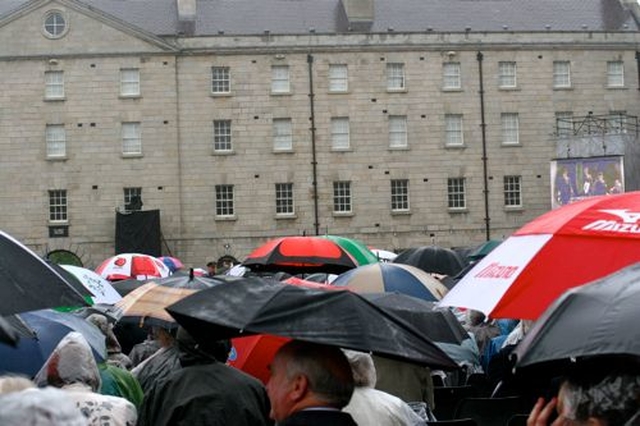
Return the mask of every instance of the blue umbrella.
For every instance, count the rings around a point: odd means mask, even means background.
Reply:
[[[96,327],[82,318],[70,313],[51,310],[41,310],[19,314],[19,316],[26,325],[33,330],[35,337],[21,337],[15,348],[5,344],[0,344],[0,374],[9,373],[19,373],[32,377],[37,373],[63,337],[71,331],[76,331],[82,334],[88,342],[92,349],[97,362],[103,362],[106,357],[105,335]]]

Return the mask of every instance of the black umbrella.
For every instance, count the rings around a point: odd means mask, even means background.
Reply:
[[[3,343],[8,344],[15,347],[19,339],[19,335],[17,330],[4,318],[0,316],[0,342]]]
[[[421,246],[423,247],[411,248],[400,253],[392,262],[411,265],[419,268],[427,272],[453,276],[461,271],[465,265],[456,252],[447,248],[436,246]]]
[[[7,315],[52,307],[69,306],[86,306],[87,303],[79,292],[74,289],[63,277],[52,269],[47,263],[28,248],[4,232],[0,231],[0,315]]]
[[[572,364],[607,356],[640,358],[640,275],[640,262],[586,285],[573,288],[567,291],[548,308],[514,351],[517,360],[515,368],[567,361]]]
[[[388,311],[376,306],[358,294],[352,292],[309,288],[251,277],[232,283],[227,283],[195,293],[168,307],[167,311],[197,340],[225,339],[254,334],[269,334],[375,353],[416,362],[437,368],[454,369],[457,365],[423,333]]]
[[[460,344],[466,339],[470,337],[464,328],[453,313],[447,309],[436,309],[437,302],[431,302],[404,294],[384,292],[386,293],[366,293],[361,295],[376,305],[396,315],[423,332],[434,342]]]

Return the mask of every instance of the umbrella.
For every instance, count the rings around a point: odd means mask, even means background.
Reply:
[[[266,384],[270,377],[269,365],[275,354],[279,348],[291,339],[277,336],[260,334],[251,336],[231,338],[232,346],[227,364],[239,369],[257,378]]]
[[[17,342],[18,342],[20,337],[18,331],[14,328],[12,324],[8,322],[4,317],[0,317],[0,343],[8,344],[12,346],[16,346]]]
[[[269,334],[363,351],[367,351],[446,369],[457,368],[456,364],[422,332],[414,328],[396,316],[377,307],[356,293],[348,291],[331,291],[254,278],[245,278],[240,281],[220,285],[194,294],[167,308],[169,312],[196,340],[225,339],[255,334]]]
[[[439,301],[448,290],[444,285],[427,273],[413,266],[385,262],[361,266],[338,276],[330,285],[345,287],[356,292],[367,293],[398,292],[429,301]]]
[[[9,235],[0,230],[0,315],[6,315],[51,307],[66,306],[84,306],[88,304],[79,293],[58,273],[31,250]]]
[[[398,255],[397,253],[387,250],[382,249],[370,248],[371,252],[377,257],[378,261],[383,262],[392,262]]]
[[[114,289],[109,281],[103,278],[95,272],[89,269],[70,265],[58,265],[65,272],[61,274],[70,282],[75,279],[77,281],[84,287],[85,291],[88,291],[92,302],[96,304],[111,304],[115,303],[121,299],[120,294]]]
[[[335,242],[326,238],[307,236],[293,236],[274,239],[257,248],[249,254],[242,264],[255,272],[287,272],[293,274],[321,272],[338,274],[345,271],[359,266],[357,261],[343,248]]]
[[[330,235],[325,235],[320,238],[326,238],[336,243],[350,254],[359,265],[363,265],[377,263],[378,259],[374,253],[363,243],[355,239],[340,236]]]
[[[224,283],[220,279],[191,275],[172,275],[172,276],[155,280],[150,280],[124,296],[114,307],[114,314],[122,320],[139,322],[141,326],[145,324],[156,325],[168,328],[176,327],[174,319],[166,312],[165,308],[187,296],[203,289],[212,287]]]
[[[147,282],[152,281],[152,279],[144,280],[140,280],[133,278],[129,278],[131,279],[120,280],[112,282],[112,287],[123,297],[134,290],[140,287]]]
[[[420,247],[408,249],[400,253],[393,261],[393,263],[404,264],[414,266],[430,273],[435,273],[445,275],[454,276],[464,268],[464,263],[455,251],[445,248],[437,246],[424,246]]]
[[[128,253],[124,253],[109,258],[105,260],[96,268],[96,272],[104,278],[111,281],[122,280],[131,278],[142,279],[146,279],[156,277],[160,278],[169,276],[171,273],[170,269],[161,261],[157,258],[146,254]]]
[[[184,267],[183,263],[178,259],[174,257],[168,256],[164,256],[157,258],[160,260],[169,268],[172,273],[176,272]]]
[[[31,377],[37,373],[62,338],[72,331],[77,331],[85,337],[92,349],[97,362],[103,362],[106,356],[105,335],[96,327],[82,318],[66,312],[59,312],[52,310],[41,310],[19,314],[20,319],[36,334],[34,338],[22,337],[15,348],[0,344],[0,373],[20,373]]]
[[[487,255],[503,242],[502,240],[489,240],[482,243],[476,247],[466,256],[467,260],[471,262],[475,262],[483,258]]]
[[[554,361],[578,362],[589,357],[611,356],[631,356],[640,357],[640,329],[638,325],[640,318],[640,262],[586,285],[569,289],[548,308],[530,330],[514,351],[517,360],[516,367],[522,367]]]
[[[550,304],[566,290],[595,280],[640,260],[640,226],[636,223],[640,218],[640,192],[630,192],[624,194],[589,198],[555,209],[526,224],[476,264],[441,301],[442,305],[466,307],[482,311],[489,317],[500,318],[536,319]]]

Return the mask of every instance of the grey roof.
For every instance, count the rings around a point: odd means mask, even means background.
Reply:
[[[375,7],[373,22],[370,28],[371,32],[387,32],[390,28],[397,32],[421,32],[430,28],[437,32],[461,32],[468,28],[472,31],[543,31],[548,29],[554,31],[595,31],[640,30],[630,11],[621,6],[620,0],[373,0]],[[272,34],[305,34],[312,28],[318,33],[335,33],[349,31],[340,0],[197,0],[196,36],[213,35],[223,32],[231,35],[262,34],[268,29]],[[156,35],[164,36],[178,34],[176,0],[77,0]],[[0,16],[28,1],[26,0],[0,0]]]

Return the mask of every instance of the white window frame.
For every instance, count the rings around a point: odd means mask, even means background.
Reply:
[[[464,147],[464,139],[463,114],[445,114],[445,147]]]
[[[348,91],[348,68],[347,64],[329,64],[329,92],[334,93],[343,93]]]
[[[50,100],[59,100],[65,98],[64,75],[64,71],[57,70],[53,71],[45,71],[45,99]]]
[[[68,197],[67,190],[63,189],[48,190],[49,206],[49,223],[68,223]]]
[[[289,152],[293,150],[293,137],[292,122],[291,118],[274,118],[272,122],[273,142],[273,147],[274,151],[282,151]]]
[[[504,200],[504,204],[505,208],[520,208],[523,206],[522,197],[522,176],[518,175],[506,175],[503,179]]]
[[[499,71],[499,88],[504,89],[512,89],[517,87],[517,65],[515,61],[500,61],[498,65]]]
[[[234,195],[234,185],[223,184],[225,185],[215,185],[215,213],[216,217],[221,218],[229,218],[235,216]]]
[[[570,61],[553,61],[553,87],[557,89],[562,89],[571,88],[571,65]]]
[[[64,124],[47,124],[45,130],[45,135],[46,155],[47,159],[57,159],[66,158],[66,130]]]
[[[331,149],[338,151],[342,150],[342,151],[350,149],[350,123],[348,117],[331,117]]]
[[[137,156],[142,155],[142,145],[141,122],[122,122],[122,156]]]
[[[348,214],[352,213],[352,206],[351,183],[350,181],[333,181],[333,210],[334,214]]]
[[[519,134],[519,113],[502,113],[501,116],[502,140],[502,145],[520,145]]]
[[[272,65],[271,70],[272,70],[271,87],[271,93],[276,94],[287,94],[291,92],[290,79],[290,69],[288,65]]]
[[[462,177],[457,177],[453,178],[447,178],[447,204],[449,210],[464,210],[467,208],[466,199],[466,178]]]
[[[121,68],[120,71],[120,96],[125,97],[136,97],[140,96],[141,92],[140,85],[140,70],[137,68]]]
[[[293,183],[289,182],[285,182],[281,183],[275,183],[275,200],[276,216],[291,216],[295,215],[295,209],[293,189]]]
[[[607,87],[612,88],[620,88],[625,87],[624,70],[624,61],[607,61]]]
[[[391,62],[386,64],[387,81],[387,91],[402,91],[406,90],[406,85],[405,68],[404,63],[395,62]]]
[[[556,125],[556,130],[558,138],[564,138],[571,137],[574,131],[573,124],[573,119],[574,115],[572,111],[560,111],[555,113]]]
[[[458,62],[444,62],[443,65],[443,90],[460,90],[462,86],[461,81],[461,64]]]
[[[229,94],[231,90],[230,71],[230,67],[224,66],[212,66],[211,69],[211,94]]]
[[[407,117],[403,115],[390,115],[388,121],[389,143],[389,147],[393,149],[400,149],[408,147],[407,122]]]
[[[392,212],[407,212],[410,210],[409,189],[409,179],[393,179],[390,181],[391,209]]]
[[[232,137],[232,124],[231,120],[223,119],[225,120],[213,120],[213,149],[214,153],[226,153],[233,152]]]
[[[124,187],[123,190],[123,194],[124,204],[125,206],[129,206],[135,197],[138,197],[141,202],[142,198],[142,188],[140,187]]]
[[[42,23],[42,31],[44,35],[48,38],[53,39],[58,39],[62,37],[67,33],[68,29],[68,20],[64,12],[57,10],[50,10],[44,15]]]

